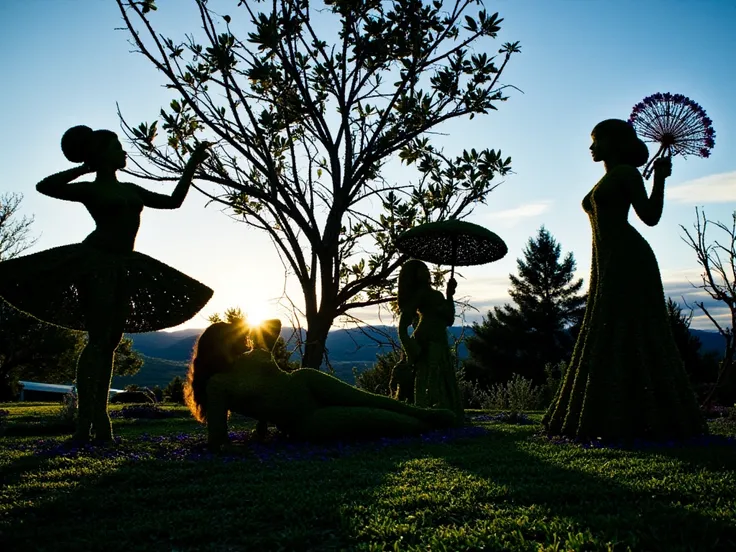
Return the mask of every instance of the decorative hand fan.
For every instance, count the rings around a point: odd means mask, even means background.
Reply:
[[[660,147],[656,154],[652,156],[643,171],[644,178],[650,178],[653,168],[653,162],[660,157],[676,155],[695,155],[708,158],[714,145],[715,133],[712,127],[712,121],[701,106],[692,100],[680,94],[657,93],[643,99],[643,101],[635,105],[628,122],[633,125],[639,137],[646,141],[659,143]]]

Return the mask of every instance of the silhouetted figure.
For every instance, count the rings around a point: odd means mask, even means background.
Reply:
[[[414,435],[435,428],[455,426],[455,415],[449,411],[417,408],[389,398],[361,390],[323,372],[305,367],[289,373],[279,369],[271,353],[281,331],[281,321],[270,320],[249,331],[243,324],[218,322],[208,327],[198,339],[189,369],[185,391],[186,402],[195,418],[208,426],[208,445],[215,451],[228,442],[227,419],[230,411],[258,419],[258,430],[262,435],[269,422],[291,437],[310,441]],[[246,342],[249,334],[254,348],[249,351]]]
[[[631,205],[642,221],[649,226],[655,226],[662,215],[665,178],[671,174],[671,162],[668,157],[655,161],[652,194],[648,196],[638,168],[647,162],[648,150],[631,125],[621,120],[605,120],[593,129],[591,150],[594,162],[604,161],[606,173],[583,200],[583,207],[591,220],[593,244],[589,298],[581,330],[566,374],[556,399],[542,420],[549,435],[563,435],[574,438],[633,439],[639,438],[653,440],[689,438],[706,432],[707,427],[700,413],[670,328],[662,283],[656,259],[647,242],[627,220]]]
[[[148,332],[178,325],[193,317],[211,298],[212,289],[153,258],[133,251],[142,208],[173,209],[180,207],[189,189],[195,169],[206,157],[207,144],[203,143],[194,151],[176,188],[170,196],[151,192],[137,185],[118,181],[115,173],[126,166],[126,155],[115,133],[107,130],[94,130],[85,126],[75,126],[62,136],[61,147],[68,160],[83,165],[47,177],[35,186],[39,192],[54,198],[82,203],[94,219],[97,227],[82,243],[58,247],[0,263],[0,296],[17,308],[43,321],[72,329],[88,331],[88,341],[77,363],[78,426],[73,439],[88,441],[91,430],[97,440],[108,441],[113,437],[107,407],[114,353],[124,332]],[[92,182],[70,182],[88,173],[97,173]]]
[[[398,284],[398,304],[400,312],[399,337],[405,353],[405,360],[397,364],[392,375],[391,389],[397,389],[397,399],[408,400],[418,406],[451,409],[462,422],[464,418],[463,406],[447,336],[447,327],[452,326],[455,314],[453,298],[457,285],[453,277],[448,282],[445,298],[441,292],[432,288],[430,272],[426,264],[418,260],[408,260],[401,268]],[[415,327],[410,337],[407,330],[410,325]]]

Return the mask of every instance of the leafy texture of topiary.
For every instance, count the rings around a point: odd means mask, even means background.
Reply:
[[[439,291],[432,288],[428,266],[419,260],[410,260],[403,265],[399,277],[399,288],[398,303],[401,314],[399,322],[399,336],[406,358],[395,366],[392,381],[398,398],[411,400],[416,406],[426,407],[445,408],[453,411],[461,421],[464,417],[463,404],[456,373],[454,360],[448,343],[447,328],[453,324],[455,312],[453,298],[456,284],[454,278],[449,281],[446,297]],[[414,329],[412,335],[407,334],[410,324]]]
[[[82,165],[47,177],[37,184],[38,191],[53,198],[82,203],[94,220],[97,228],[81,243],[63,246],[4,261],[0,265],[0,296],[17,309],[40,320],[66,328],[87,331],[88,339],[77,361],[76,385],[79,403],[75,440],[87,441],[93,433],[97,440],[109,441],[113,438],[107,407],[115,353],[125,332],[147,332],[178,325],[190,319],[204,306],[213,293],[210,288],[165,264],[133,250],[143,207],[174,209],[180,207],[190,187],[195,170],[206,157],[206,143],[193,152],[177,186],[170,196],[151,192],[136,185],[117,181],[116,172],[126,166],[126,155],[115,133],[79,125],[69,129],[61,139],[62,150],[68,160]],[[83,176],[97,171],[95,182],[72,182]]]
[[[275,319],[249,331],[255,349],[243,353],[246,332],[240,325],[221,322],[208,327],[198,340],[188,376],[188,383],[185,391],[187,402],[196,419],[207,424],[209,446],[215,451],[228,442],[228,413],[233,412],[258,420],[257,433],[265,438],[268,423],[292,438],[310,441],[323,441],[405,436],[459,424],[456,417],[450,410],[417,408],[391,398],[363,391],[323,372],[308,367],[289,373],[280,369],[271,353],[281,329],[281,322]],[[234,358],[227,355],[239,346],[243,347]]]
[[[660,440],[692,438],[708,431],[699,410],[672,333],[657,261],[648,243],[627,220],[629,209],[633,206],[638,216],[651,227],[658,222],[663,209],[664,177],[656,169],[652,194],[648,197],[641,174],[626,161],[625,152],[633,152],[638,139],[633,128],[625,122],[608,120],[594,128],[593,158],[607,163],[607,172],[583,200],[583,208],[589,216],[593,235],[593,252],[588,303],[576,345],[556,399],[542,420],[548,434],[580,439],[637,439]]]

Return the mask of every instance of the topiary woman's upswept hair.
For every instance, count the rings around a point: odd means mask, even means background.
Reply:
[[[649,153],[647,145],[639,138],[633,125],[626,121],[618,119],[607,119],[597,124],[592,131],[593,137],[604,137],[615,149],[618,160],[622,163],[636,167],[640,167],[646,164],[649,157]]]
[[[229,371],[232,354],[244,353],[247,328],[243,323],[233,323],[219,322],[209,326],[200,336],[195,344],[191,361],[188,368],[187,379],[184,389],[185,403],[196,420],[202,423],[206,423],[206,390],[209,379],[216,374]]]
[[[399,274],[398,283],[398,304],[399,310],[403,313],[412,312],[416,311],[416,294],[424,288],[431,287],[431,278],[429,270],[427,266],[424,262],[418,260],[412,259],[403,264]]]
[[[110,144],[118,139],[117,134],[111,131],[105,129],[93,131],[90,127],[83,125],[78,125],[67,130],[62,137],[61,142],[61,149],[67,159],[72,162],[77,163],[86,163],[95,169],[99,168],[99,160],[101,155]]]

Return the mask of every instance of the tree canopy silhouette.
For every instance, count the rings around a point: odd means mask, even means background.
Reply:
[[[489,14],[477,0],[458,0],[449,4],[417,0],[312,2],[292,0],[265,3],[232,1],[232,15],[215,13],[205,0],[193,0],[202,21],[201,41],[192,34],[176,40],[157,34],[156,3],[116,0],[133,44],[161,73],[176,96],[155,121],[131,127],[121,115],[124,130],[148,162],[131,173],[146,179],[171,180],[183,171],[184,157],[204,133],[216,141],[211,157],[197,173],[198,179],[219,185],[217,193],[198,188],[213,200],[228,206],[235,217],[269,234],[286,268],[298,279],[304,298],[303,318],[308,326],[302,365],[318,368],[324,359],[326,336],[336,316],[353,317],[356,309],[393,300],[396,270],[405,259],[395,251],[391,238],[418,223],[467,216],[498,185],[497,178],[510,172],[510,160],[494,149],[464,151],[452,156],[430,143],[428,136],[447,121],[488,113],[508,97],[500,78],[512,55],[520,51],[519,42],[503,44],[496,54],[487,53],[503,22],[497,13]],[[395,157],[417,169],[417,181],[411,184],[391,182],[381,174],[387,162]],[[471,14],[471,6],[479,4],[480,10]]]

